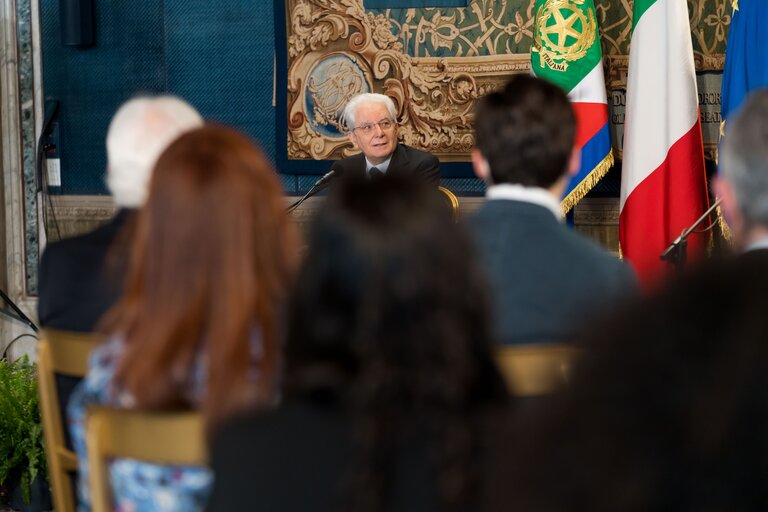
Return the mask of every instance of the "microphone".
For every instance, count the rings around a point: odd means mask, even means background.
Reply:
[[[287,208],[287,213],[290,213],[303,203],[307,199],[311,197],[327,187],[330,182],[334,179],[341,176],[343,173],[343,169],[334,163],[330,171],[325,174],[319,179],[313,185],[306,194]]]
[[[333,168],[319,179],[313,186],[312,188],[320,187],[325,185],[335,178],[340,176],[342,174],[341,170],[337,167],[338,168]]]

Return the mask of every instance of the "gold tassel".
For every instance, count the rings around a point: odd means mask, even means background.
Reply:
[[[582,180],[580,184],[569,193],[561,202],[561,207],[563,215],[567,214],[605,175],[614,163],[613,150],[610,150],[604,159]]]
[[[723,216],[720,205],[716,210],[718,221],[719,226],[723,237],[727,242],[732,243],[732,233]]]

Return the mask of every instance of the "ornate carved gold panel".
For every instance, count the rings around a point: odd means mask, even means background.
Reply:
[[[384,92],[395,100],[401,123],[400,135],[404,143],[431,151],[443,161],[466,161],[473,142],[471,127],[472,110],[478,97],[501,85],[510,74],[530,71],[529,54],[533,36],[534,0],[474,0],[465,8],[438,8],[367,10],[363,0],[286,0],[288,74],[287,87],[288,129],[288,159],[336,159],[354,152],[344,133],[342,110],[348,99],[359,92]],[[607,87],[613,91],[625,87],[632,16],[632,0],[595,0],[606,71]],[[730,3],[726,0],[688,0],[696,64],[699,70],[722,70],[725,42],[730,19]]]

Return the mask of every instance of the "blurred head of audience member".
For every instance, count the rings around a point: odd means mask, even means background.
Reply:
[[[575,370],[569,390],[548,413],[526,422],[512,437],[520,441],[510,450],[510,470],[506,482],[515,498],[515,510],[540,512],[574,510],[641,512],[669,510],[686,511],[762,510],[768,502],[768,487],[764,484],[768,465],[768,344],[764,338],[768,328],[768,277],[763,260],[749,257],[687,277],[659,295],[633,302],[624,311],[597,325],[585,341],[585,352]]]
[[[578,171],[580,163],[580,152],[574,145],[576,123],[574,114],[566,95],[555,85],[528,75],[514,75],[503,89],[490,93],[479,100],[475,113],[475,126],[476,146],[472,153],[472,161],[476,174],[490,184],[516,184],[528,187],[536,187],[550,190],[559,201],[570,177]]]
[[[146,204],[139,213],[124,295],[107,317],[106,330],[125,336],[125,349],[116,373],[116,382],[133,396],[138,407],[162,408],[203,398],[200,406],[211,425],[237,410],[273,400],[281,336],[280,315],[297,250],[294,231],[285,215],[282,190],[276,174],[261,151],[245,135],[223,126],[205,126],[182,135],[161,155],[154,170]]]
[[[717,194],[722,200],[722,211],[740,249],[748,249],[756,245],[768,249],[768,122],[768,89],[762,89],[750,94],[736,115],[726,121],[726,136],[719,152],[719,176],[715,185]]]
[[[152,170],[157,160],[166,147],[185,131],[202,126],[203,120],[194,108],[184,101],[176,97],[175,96],[136,97],[123,104],[112,119],[107,134],[107,185],[117,206],[123,208],[137,208],[143,205],[146,199]]]
[[[472,459],[478,440],[470,419],[483,407],[507,401],[507,393],[492,359],[486,290],[466,233],[452,221],[434,191],[415,181],[386,176],[373,185],[369,180],[349,180],[335,189],[311,230],[308,250],[290,310],[285,373],[286,399],[331,400],[352,416],[352,460],[347,476],[346,497],[352,510],[382,510],[402,442],[420,435],[431,443],[439,497],[445,505],[456,505],[466,499],[474,483]]]

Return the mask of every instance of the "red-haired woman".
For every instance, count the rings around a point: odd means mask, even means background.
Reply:
[[[281,185],[265,157],[247,137],[227,127],[207,126],[183,135],[161,155],[153,174],[148,201],[139,214],[132,242],[131,261],[123,297],[104,319],[104,327],[112,338],[92,355],[89,373],[69,404],[70,425],[81,468],[79,494],[81,510],[89,510],[83,424],[86,406],[96,403],[153,410],[192,407],[202,411],[210,433],[224,419],[244,409],[270,404],[274,399],[280,336],[280,312],[298,252],[294,231],[284,213]],[[212,478],[207,470],[165,467],[130,461],[115,461],[110,468],[117,510],[199,510],[204,508]]]

